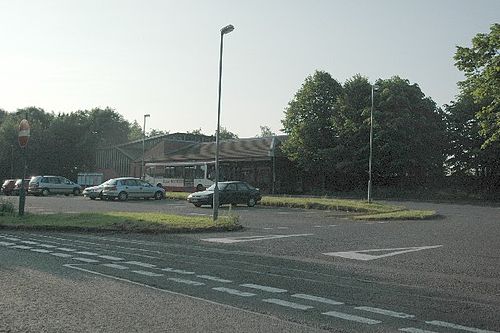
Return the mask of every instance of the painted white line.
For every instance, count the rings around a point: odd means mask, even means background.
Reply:
[[[289,227],[277,227],[277,229],[289,229]]]
[[[275,304],[286,307],[289,307],[295,309],[304,310],[311,309],[314,307],[310,306],[292,302],[290,302],[278,299],[263,299],[264,302]]]
[[[32,249],[32,247],[23,245],[15,245],[17,246],[12,246],[12,248],[21,249]]]
[[[426,330],[421,329],[417,328],[410,327],[406,328],[403,328],[399,329],[399,331],[411,333],[438,333],[438,332]]]
[[[138,274],[147,276],[156,277],[163,276],[163,274],[157,274],[159,273],[150,272],[141,270],[137,270],[135,271],[131,271]]]
[[[200,278],[213,281],[224,283],[230,283],[234,281],[219,278],[217,277],[206,275],[197,275],[198,278]]]
[[[175,273],[179,274],[190,275],[194,275],[195,273],[196,272],[182,270],[178,269],[171,268],[167,267],[167,268],[160,269],[163,271]]]
[[[244,297],[249,297],[257,295],[252,293],[240,291],[235,289],[221,287],[217,287],[215,288],[211,288],[214,290],[227,293],[233,295]]]
[[[375,249],[366,250],[343,252],[337,252],[323,253],[324,255],[341,257],[349,259],[366,261],[373,260],[396,255],[401,254],[436,248],[442,247],[442,245],[437,245],[435,246],[409,247],[407,248],[397,248]],[[384,251],[393,251],[380,255],[376,255],[366,254],[369,252],[381,252]]]
[[[176,282],[185,284],[190,285],[198,286],[205,285],[204,283],[196,281],[189,280],[177,278],[169,278],[167,279]]]
[[[122,258],[112,256],[104,255],[99,255],[101,256],[97,256],[100,258],[109,260],[118,261],[125,260]]]
[[[59,247],[61,248],[56,248],[59,250],[69,252],[73,252],[77,250],[75,249],[67,248],[63,247]]]
[[[339,226],[337,225],[329,225],[327,226],[334,227]]]
[[[129,268],[121,265],[115,264],[102,264],[102,266],[104,266],[117,269],[124,270],[128,269]]]
[[[142,267],[151,268],[155,268],[156,266],[157,265],[146,263],[134,261],[128,261],[124,263],[126,264],[130,264]]]
[[[36,245],[40,244],[38,242],[28,241],[21,241],[20,243],[32,245]]]
[[[355,309],[385,315],[398,318],[413,318],[416,316],[408,314],[397,312],[392,311],[378,308],[362,306],[360,307],[355,307]]]
[[[214,238],[200,239],[203,241],[228,244],[243,242],[256,241],[258,241],[276,239],[294,237],[309,236],[314,234],[293,234],[291,235],[276,235],[258,236],[236,237],[218,238]]]
[[[54,248],[57,246],[46,244],[39,244],[40,247],[49,248]]]
[[[372,325],[381,323],[381,321],[371,319],[363,317],[348,314],[334,311],[329,311],[321,314],[326,315],[342,319],[361,323],[366,324]]]
[[[3,237],[7,240],[14,241],[19,241],[20,239],[12,237]]]
[[[287,290],[283,289],[266,286],[254,284],[241,284],[240,286],[249,288],[256,289],[268,292],[277,293],[283,293],[287,292]]]
[[[345,303],[340,302],[330,299],[316,296],[305,294],[295,294],[290,296],[294,297],[304,299],[332,305],[340,305]]]
[[[78,254],[93,256],[98,256],[98,254],[93,252],[81,251],[80,252],[76,252],[74,253]]]
[[[211,214],[196,213],[190,213],[187,215],[200,216],[208,216]]]
[[[267,227],[262,228],[265,230],[271,230],[274,228]]]
[[[72,257],[72,255],[65,253],[60,253],[54,252],[56,253],[51,253],[51,255],[59,257],[68,258],[68,257]]]
[[[51,251],[44,249],[31,249],[31,251],[41,253],[51,253]]]
[[[100,261],[96,260],[87,258],[73,257],[72,259],[88,263],[97,263]]]
[[[13,243],[1,241],[0,244],[1,245],[6,246],[15,245],[15,243]]]
[[[462,330],[470,332],[479,333],[499,333],[494,331],[486,330],[470,327],[460,325],[441,321],[426,321],[427,324],[444,327]]]

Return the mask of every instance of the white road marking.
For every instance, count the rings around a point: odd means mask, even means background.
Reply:
[[[87,258],[73,257],[72,259],[88,263],[97,263],[100,261],[96,260]]]
[[[51,253],[51,251],[44,249],[31,249],[31,251],[41,253]]]
[[[40,247],[49,248],[54,248],[57,246],[46,244],[39,244]]]
[[[15,245],[15,243],[5,242],[1,241],[0,244],[1,245],[6,246]]]
[[[271,230],[274,228],[266,227],[262,229],[266,230]]]
[[[20,239],[12,237],[4,237],[5,239],[13,241],[19,241]]]
[[[287,301],[282,300],[278,299],[263,299],[264,302],[275,304],[282,306],[288,307],[296,309],[303,310],[311,309],[314,307],[310,306],[301,304]]]
[[[294,237],[309,236],[314,234],[293,234],[291,235],[278,235],[256,236],[236,237],[218,238],[214,238],[200,239],[203,241],[228,244],[243,242],[258,241],[285,238]]]
[[[435,246],[409,247],[407,248],[397,248],[375,249],[366,250],[343,252],[337,252],[323,253],[324,255],[341,257],[349,259],[360,260],[364,261],[373,260],[405,253],[414,252],[428,249],[432,249],[442,247],[442,245],[437,245]],[[376,255],[366,254],[369,252],[381,252],[384,251],[393,251],[391,252],[380,255]]]
[[[337,225],[329,225],[327,226],[334,227],[339,226]]]
[[[441,321],[426,321],[427,324],[444,327],[462,330],[470,332],[479,333],[499,333],[494,331],[486,330],[470,327],[460,325]]]
[[[61,253],[53,252],[55,253],[51,253],[51,255],[59,257],[68,258],[68,257],[72,257],[72,255],[65,253]]]
[[[345,303],[340,302],[330,299],[316,296],[305,294],[295,294],[290,296],[294,297],[309,300],[327,304],[334,305],[340,305]]]
[[[116,261],[120,261],[125,259],[117,257],[105,255],[101,255],[97,257],[99,257],[99,258],[111,260]]]
[[[287,292],[287,290],[283,289],[266,286],[254,284],[241,284],[240,286],[249,288],[256,289],[268,292],[277,293],[283,293]]]
[[[167,267],[168,268],[164,268],[160,270],[174,273],[187,275],[191,275],[195,274],[195,272],[182,270],[178,269],[171,268]]]
[[[93,256],[98,256],[98,254],[93,252],[81,251],[80,252],[76,252],[74,253],[78,254]]]
[[[59,250],[69,252],[73,252],[77,250],[75,249],[67,248],[63,247],[59,247],[61,248],[56,248]]]
[[[371,319],[363,317],[348,314],[334,311],[329,311],[321,314],[326,315],[342,319],[361,323],[366,324],[372,325],[381,323],[381,321]]]
[[[124,263],[126,264],[130,264],[143,267],[150,268],[155,268],[156,266],[157,265],[146,263],[134,261],[128,261]]]
[[[17,246],[12,246],[12,248],[23,249],[32,249],[32,247],[23,245],[15,245]]]
[[[324,226],[318,225],[316,225],[312,227],[316,228],[321,228]]]
[[[180,283],[197,286],[205,285],[206,284],[201,282],[189,280],[177,278],[168,278],[168,280],[169,280]]]
[[[117,269],[124,270],[128,269],[128,267],[116,264],[101,264],[104,266]]]
[[[217,277],[206,275],[197,275],[198,278],[206,279],[209,280],[224,283],[230,283],[234,281],[219,278]]]
[[[163,276],[163,274],[159,274],[157,273],[151,272],[140,270],[134,270],[136,271],[131,271],[138,274],[147,276],[156,277]]]
[[[28,241],[22,241],[19,243],[22,243],[32,245],[36,245],[40,244],[38,242]]]
[[[277,229],[289,229],[289,227],[277,227]]]
[[[240,291],[235,289],[221,287],[217,287],[215,288],[211,288],[214,290],[227,293],[233,295],[244,297],[249,297],[257,295],[252,293]]]
[[[417,328],[410,327],[406,328],[403,328],[399,329],[399,331],[411,333],[438,333],[438,332],[426,330],[421,329]]]
[[[413,315],[397,312],[392,311],[378,308],[362,306],[360,307],[355,307],[355,309],[385,315],[398,318],[414,318],[415,316]]]

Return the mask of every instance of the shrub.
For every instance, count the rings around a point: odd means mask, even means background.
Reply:
[[[14,213],[14,204],[11,202],[4,199],[0,199],[0,216],[7,215],[13,215]]]

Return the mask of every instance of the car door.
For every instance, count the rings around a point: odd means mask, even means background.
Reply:
[[[237,193],[237,189],[236,184],[232,183],[228,183],[222,192],[223,193],[222,200],[220,200],[221,204],[233,203],[237,203],[238,198]]]
[[[250,190],[246,184],[244,183],[237,183],[238,203],[245,204],[247,203],[251,195]]]
[[[123,181],[123,182],[125,186],[125,189],[128,194],[129,198],[136,198],[140,196],[141,194],[137,181],[138,180],[132,179],[127,179]]]
[[[153,197],[154,195],[154,189],[152,185],[146,182],[141,180],[137,180],[138,186],[138,190],[140,193],[140,197],[149,198]]]
[[[50,188],[50,192],[59,194],[64,193],[64,190],[62,186],[61,179],[60,177],[50,177],[49,182]]]

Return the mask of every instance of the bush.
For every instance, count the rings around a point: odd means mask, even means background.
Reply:
[[[14,204],[11,202],[4,199],[0,199],[0,216],[9,215],[13,215],[14,213]]]

